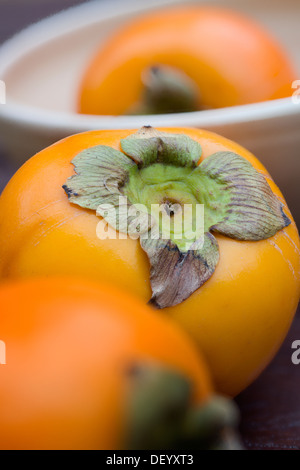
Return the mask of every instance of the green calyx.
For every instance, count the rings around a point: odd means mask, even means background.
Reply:
[[[186,236],[190,235],[192,228],[192,223],[188,234],[181,230],[184,216],[184,208],[186,204],[194,207],[200,202],[189,188],[188,177],[192,170],[188,169],[175,167],[158,163],[139,170],[137,166],[129,171],[129,178],[123,189],[124,193],[132,204],[142,204],[147,208],[148,212],[153,214],[158,223],[160,233],[171,239],[183,251],[188,251],[188,247],[198,238],[195,234],[190,241]],[[193,218],[191,222],[194,222]]]
[[[235,404],[231,401],[222,397],[212,396],[208,402],[201,404],[195,404],[193,398],[193,386],[187,378],[176,371],[163,368],[157,364],[145,364],[131,368],[129,376],[130,382],[130,397],[127,407],[127,436],[126,448],[138,450],[147,449],[166,450],[187,449],[212,450],[240,450],[242,447],[240,439],[237,433],[237,427],[239,423],[239,413]]]
[[[279,230],[290,224],[288,217],[284,214],[282,205],[272,192],[264,177],[244,158],[232,152],[218,152],[208,157],[198,165],[201,155],[201,145],[184,134],[163,133],[146,127],[121,141],[122,152],[105,146],[92,147],[77,155],[73,161],[77,173],[68,180],[64,188],[71,202],[85,208],[92,209],[116,230],[136,239],[140,239],[141,246],[148,256],[151,267],[150,276],[152,291],[151,303],[159,308],[173,306],[185,300],[211,277],[219,260],[218,242],[211,232],[217,232],[235,239],[257,241],[271,237]]]
[[[136,166],[130,169],[128,179],[122,190],[132,204],[144,204],[150,213],[155,204],[164,209],[158,218],[161,232],[170,225],[170,239],[185,253],[190,247],[201,235],[200,231],[208,232],[210,227],[226,216],[225,209],[230,201],[229,194],[223,191],[221,187],[211,179],[206,178],[193,168],[178,167],[159,163],[155,163],[150,166],[140,169]],[[205,216],[202,224],[198,224],[198,232],[192,233],[196,227],[197,205],[205,207]],[[182,226],[185,221],[185,227]]]

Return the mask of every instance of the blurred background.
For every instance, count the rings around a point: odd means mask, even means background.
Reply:
[[[81,0],[51,0],[0,0],[0,44],[10,38],[25,27],[46,17],[62,10],[62,9],[77,5],[85,2]],[[11,177],[18,167],[18,165],[10,160],[1,141],[1,127],[0,129],[0,192],[2,191],[10,177]]]
[[[294,340],[300,339],[300,321],[299,312],[288,337],[276,358],[271,365],[254,384],[237,398],[242,414],[242,421],[241,430],[246,447],[250,449],[300,449],[300,366],[293,365],[291,361],[292,350],[291,345]],[[0,44],[25,27],[43,18],[69,7],[88,2],[80,0],[0,0]],[[245,6],[242,0],[236,2],[237,8],[245,10],[251,15],[251,5],[261,5],[261,17],[268,21],[270,9],[278,15],[282,12],[286,4],[290,6],[294,3],[299,6],[299,0],[292,1],[276,0],[265,2],[254,0]],[[0,193],[17,168],[16,164],[11,161],[1,142],[3,131],[0,127]],[[295,16],[291,29],[298,25],[294,31],[295,39],[295,47],[292,53],[294,59],[299,61],[300,52],[298,39],[299,35],[299,16]],[[282,30],[276,32],[284,45],[286,38],[285,32],[289,27],[292,15],[288,16],[283,15],[281,19]],[[299,178],[296,169],[295,180]],[[102,0],[94,0],[100,4]],[[227,2],[219,2],[225,6]]]
[[[70,7],[76,7],[64,15],[60,15],[29,29],[0,49],[0,80],[5,81],[7,88],[7,105],[0,108],[0,146],[2,141],[0,188],[4,185],[8,175],[16,169],[15,160],[20,165],[33,154],[65,136],[91,129],[140,127],[146,123],[136,120],[128,126],[128,117],[89,116],[75,114],[79,84],[84,69],[102,41],[121,25],[135,15],[173,3],[187,3],[187,0],[150,0],[143,2],[136,0],[96,0],[90,1],[68,0],[62,2],[46,0],[0,0],[0,43],[26,26]],[[261,160],[283,192],[296,221],[300,222],[300,215],[298,174],[300,170],[298,151],[300,144],[300,104],[293,104],[291,96],[293,92],[291,79],[289,99],[263,102],[257,105],[208,110],[184,118],[174,115],[165,119],[147,118],[147,123],[156,126],[182,126],[187,125],[206,128],[238,142],[251,151]],[[298,48],[300,33],[298,22],[300,15],[300,2],[296,0],[243,0],[194,0],[193,3],[204,3],[230,8],[244,14],[260,24],[280,43],[300,77],[300,60]],[[9,165],[5,159],[4,144],[10,150]],[[258,57],[253,63],[254,72],[261,69]],[[251,40],[247,47],[251,50]],[[246,88],[247,80],[243,79]]]

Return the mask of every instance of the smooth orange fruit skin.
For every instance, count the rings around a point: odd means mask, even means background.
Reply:
[[[296,72],[280,46],[266,31],[251,20],[229,10],[199,6],[184,6],[159,10],[137,18],[117,31],[100,49],[87,67],[80,85],[78,104],[78,112],[88,114],[113,115],[126,114],[132,105],[140,99],[143,87],[141,77],[144,70],[151,66],[161,64],[175,67],[186,73],[197,84],[201,96],[198,105],[213,108],[240,105],[286,97],[291,95],[291,86],[296,77]]]
[[[25,278],[42,275],[65,275],[72,274],[111,282],[136,295],[146,303],[151,297],[149,261],[138,241],[130,239],[99,240],[96,234],[99,219],[95,213],[70,204],[62,186],[75,171],[71,161],[79,152],[89,147],[103,144],[120,150],[120,140],[135,132],[131,130],[116,131],[94,131],[70,137],[46,149],[29,160],[13,177],[0,198],[0,278],[5,279]],[[232,396],[237,394],[252,382],[272,359],[286,335],[296,310],[300,294],[300,245],[298,232],[294,222],[270,239],[256,242],[243,242],[216,235],[220,249],[220,261],[212,277],[188,299],[179,305],[161,311],[162,315],[172,317],[193,337],[208,362],[218,391]],[[194,129],[161,129],[167,132],[186,134],[200,143],[203,150],[202,159],[218,151],[233,151],[244,157],[265,176],[273,191],[283,201],[286,214],[292,218],[281,193],[261,163],[249,152],[237,144],[211,132]]]
[[[157,314],[135,297],[106,284],[64,278],[58,279],[53,278],[23,281],[0,286],[0,335],[6,346],[7,356],[6,365],[0,365],[0,449],[124,449],[126,444],[126,424],[128,407],[133,385],[129,370],[136,365],[157,365],[179,372],[191,382],[193,392],[192,403],[204,403],[212,395],[212,388],[206,367],[187,337],[172,321]]]

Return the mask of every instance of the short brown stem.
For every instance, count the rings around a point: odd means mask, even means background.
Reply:
[[[192,385],[185,377],[174,371],[161,368],[157,365],[134,367],[134,374],[131,370],[130,378],[133,382],[130,392],[131,396],[128,416],[129,432],[130,439],[128,444],[130,449],[140,450],[155,449],[159,450],[194,449],[217,450],[242,450],[241,442],[236,431],[239,419],[239,414],[235,404],[229,400],[215,395],[207,403],[196,405],[192,402]]]
[[[140,102],[134,105],[127,114],[139,115],[156,114],[164,114],[197,111],[199,109],[199,91],[197,85],[183,72],[176,68],[163,65],[155,65],[145,70],[142,75],[142,80],[144,87],[142,96]]]

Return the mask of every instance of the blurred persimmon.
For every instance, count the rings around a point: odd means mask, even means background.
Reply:
[[[186,336],[172,321],[159,315],[133,296],[110,285],[66,278],[32,279],[33,280],[3,284],[0,288],[0,334],[7,351],[6,365],[0,365],[0,448],[5,450],[14,449],[96,449],[161,448],[175,445],[177,439],[200,447],[214,441],[216,432],[236,420],[236,409],[226,400],[215,397],[206,365]],[[185,426],[192,415],[189,427]]]
[[[281,47],[266,30],[250,19],[230,10],[200,6],[190,5],[157,10],[136,18],[115,32],[100,48],[85,71],[79,91],[78,108],[80,113],[99,115],[152,114],[191,111],[240,105],[286,97],[291,94],[291,85],[295,77],[295,72],[286,54]]]

